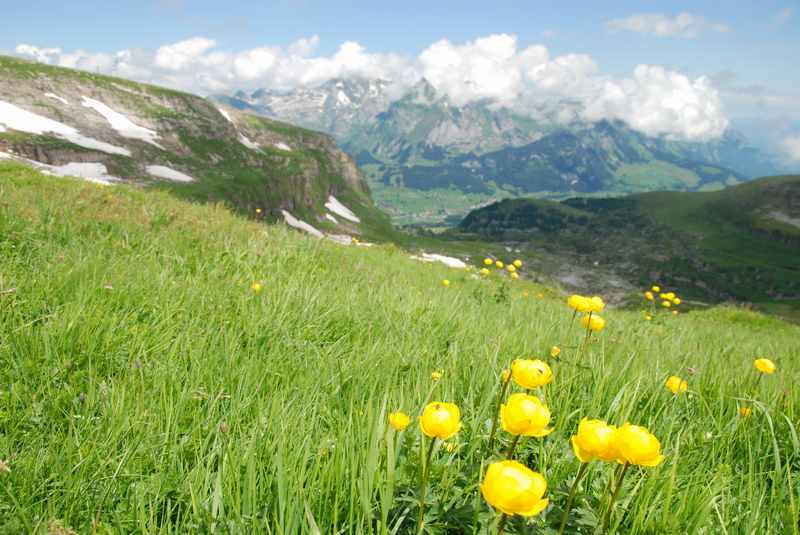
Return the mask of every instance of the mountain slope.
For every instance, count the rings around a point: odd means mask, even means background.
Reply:
[[[522,244],[527,250],[568,260],[557,262],[551,272],[558,277],[558,269],[567,274],[570,265],[597,262],[599,269],[619,275],[635,288],[640,288],[655,280],[669,286],[680,287],[689,298],[717,302],[729,299],[753,303],[765,309],[800,316],[800,176],[764,178],[714,192],[663,192],[639,194],[610,199],[573,198],[560,202],[525,199],[506,200],[471,212],[459,225],[458,232],[495,241]]]
[[[128,182],[165,188],[179,195],[201,201],[224,202],[248,214],[275,219],[284,217],[285,211],[327,232],[380,234],[391,232],[386,218],[373,206],[368,189],[353,160],[339,149],[328,136],[261,117],[218,107],[201,97],[110,77],[0,57],[0,152],[40,164],[41,168],[55,174],[73,174],[104,182]],[[333,198],[354,212],[361,223],[341,218],[326,207]]]
[[[215,97],[233,106],[333,134],[346,151],[353,153],[371,184],[377,202],[401,222],[434,220],[464,214],[466,207],[492,199],[534,193],[541,196],[562,197],[577,193],[716,189],[778,171],[774,165],[733,130],[718,140],[704,143],[679,141],[644,136],[620,122],[600,121],[592,124],[577,119],[576,103],[564,102],[543,106],[525,115],[481,101],[457,107],[424,79],[401,94],[389,83],[354,79],[332,81],[319,87],[278,94],[262,90],[249,95],[241,92],[233,97]],[[443,212],[434,209],[444,204]]]

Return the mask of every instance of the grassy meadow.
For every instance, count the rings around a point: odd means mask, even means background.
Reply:
[[[730,306],[644,321],[644,312],[605,310],[606,327],[579,350],[585,334],[558,291],[494,273],[488,277],[418,262],[395,246],[354,247],[314,240],[279,225],[269,226],[237,216],[223,207],[187,203],[162,192],[103,186],[41,175],[21,166],[0,162],[0,533],[259,533],[282,534],[416,533],[419,504],[420,427],[415,420],[401,433],[388,427],[388,413],[399,409],[416,418],[427,400],[451,401],[461,409],[462,430],[432,450],[424,529],[428,534],[496,533],[499,517],[484,500],[478,487],[483,465],[502,456],[512,437],[501,429],[494,452],[486,452],[502,372],[516,356],[548,359],[556,378],[537,393],[551,409],[554,432],[544,438],[522,438],[515,457],[547,478],[549,507],[531,518],[513,516],[504,527],[506,533],[557,533],[569,490],[580,465],[569,443],[583,416],[646,426],[660,441],[665,459],[658,467],[630,469],[610,517],[609,532],[636,534],[798,534],[800,484],[798,326]],[[578,489],[565,533],[599,533],[614,465],[594,461]],[[676,397],[663,386],[671,374],[687,379],[688,391]],[[761,376],[752,365],[761,356],[777,363],[775,374]],[[553,345],[561,347],[560,361],[548,358]]]

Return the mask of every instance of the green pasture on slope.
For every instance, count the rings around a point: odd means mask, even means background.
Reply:
[[[545,357],[553,344],[562,347],[562,362],[552,362],[556,379],[540,394],[552,410],[555,432],[544,439],[523,439],[518,458],[547,477],[550,508],[534,519],[509,521],[506,533],[553,533],[579,465],[568,443],[582,416],[646,425],[661,441],[666,459],[658,468],[630,470],[611,524],[620,534],[798,533],[800,446],[798,442],[798,326],[729,306],[645,321],[640,312],[606,311],[607,328],[576,356],[583,335],[558,291],[524,282],[510,284],[496,274],[484,281],[471,273],[418,262],[396,246],[354,247],[310,239],[281,225],[269,226],[240,218],[221,206],[186,203],[163,192],[104,186],[43,175],[14,164],[0,163],[0,456],[10,471],[0,471],[0,533],[46,533],[68,528],[80,533],[414,533],[420,432],[415,422],[399,436],[387,428],[386,415],[394,409],[417,415],[427,396],[459,405],[464,429],[434,454],[426,522],[430,533],[481,533],[495,518],[477,490],[501,370],[516,356]],[[578,494],[569,533],[594,533],[601,507],[598,500],[613,467],[593,465]],[[673,373],[689,380],[689,393],[675,399],[663,386]],[[775,360],[779,371],[759,379],[751,361],[762,356]],[[751,418],[738,416],[743,405],[754,408]],[[429,374],[437,369],[444,376],[434,384]],[[257,280],[265,287],[259,294],[249,288]]]

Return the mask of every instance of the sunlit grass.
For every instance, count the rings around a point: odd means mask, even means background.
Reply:
[[[54,522],[80,531],[332,533],[413,532],[416,527],[420,432],[416,419],[429,396],[459,405],[463,427],[455,437],[438,443],[432,454],[425,525],[432,532],[465,532],[495,516],[477,490],[502,372],[517,357],[547,359],[555,378],[540,394],[552,413],[551,435],[521,442],[514,457],[547,478],[549,506],[530,525],[556,529],[579,464],[568,441],[583,417],[644,425],[661,440],[665,462],[654,468],[629,470],[614,517],[620,533],[794,533],[798,523],[800,452],[797,435],[798,328],[742,309],[720,308],[647,322],[639,312],[604,311],[605,327],[577,354],[585,332],[557,291],[417,262],[395,247],[356,248],[308,239],[281,226],[270,227],[240,219],[220,207],[186,204],[161,193],[102,187],[34,174],[20,167],[0,163],[0,458],[10,471],[0,471],[0,533],[46,532]],[[592,533],[602,511],[596,502],[614,469],[595,465],[581,482],[567,533]],[[388,413],[402,410],[414,420],[401,434],[389,427]],[[777,372],[759,379],[752,360],[766,356],[777,364]],[[672,374],[687,380],[688,390],[676,397],[664,385]],[[498,451],[506,450],[513,437],[498,429]],[[505,532],[521,532],[521,521],[512,518]],[[549,357],[553,345],[561,348],[557,360]],[[750,417],[739,416],[741,407],[752,407]]]

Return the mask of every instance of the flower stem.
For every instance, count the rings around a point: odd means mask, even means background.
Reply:
[[[499,417],[500,408],[504,399],[511,377],[510,371],[508,378],[504,381],[502,383],[492,423],[492,426],[487,450],[487,454],[491,454],[493,448],[496,432],[497,424]]]
[[[503,535],[505,527],[506,522],[509,516],[504,513],[503,513],[500,518],[498,525],[498,529],[497,534],[499,535]]]
[[[508,460],[512,459],[514,452],[515,449],[519,441],[521,435],[516,435],[509,448],[507,454],[507,460]]]
[[[573,502],[578,485],[581,480],[587,472],[589,463],[582,463],[575,480],[571,488],[558,534],[558,535],[562,535],[566,526],[567,520],[572,507]]]
[[[420,502],[419,509],[418,532],[422,534],[424,522],[424,514],[426,494],[429,472],[429,467],[436,439],[435,437],[432,437],[430,443],[424,463],[422,466],[420,482]],[[420,447],[421,453],[424,446],[424,436],[423,441]]]
[[[617,482],[616,487],[612,495],[610,500],[608,509],[605,516],[602,532],[606,532],[610,522],[610,518],[612,513],[613,507],[622,486],[623,480],[628,469],[630,465],[627,461],[624,465],[622,470],[619,475]]]

